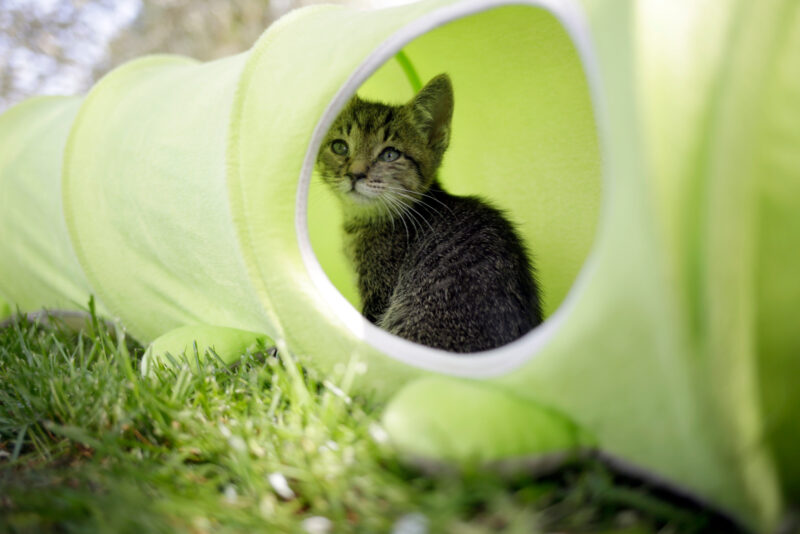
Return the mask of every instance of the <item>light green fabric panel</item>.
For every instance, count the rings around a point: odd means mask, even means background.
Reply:
[[[4,319],[8,317],[13,313],[11,305],[6,301],[0,297],[0,319]]]
[[[787,117],[800,113],[798,55],[798,7],[795,2],[710,4],[678,2],[671,4],[646,3],[639,10],[641,88],[647,144],[659,218],[669,255],[668,276],[676,283],[685,329],[694,349],[690,362],[698,391],[705,396],[697,406],[708,411],[721,457],[727,458],[749,501],[758,505],[763,519],[777,516],[781,504],[774,479],[797,488],[798,465],[793,450],[800,434],[796,388],[790,377],[798,373],[800,342],[788,310],[798,302],[798,252],[788,244],[800,240],[797,184],[800,171],[796,158],[800,126]]]
[[[183,58],[164,56],[147,57],[124,65],[101,80],[89,94],[72,128],[64,166],[64,194],[65,214],[78,257],[92,285],[115,316],[119,316],[137,339],[148,341],[173,328],[193,324],[215,324],[271,333],[274,329],[266,321],[244,269],[233,228],[233,218],[227,201],[225,152],[232,96],[247,55],[240,55],[209,63],[199,63]]]
[[[245,353],[254,354],[257,350],[272,346],[272,341],[263,334],[236,329],[209,325],[190,325],[173,329],[154,340],[147,348],[141,364],[141,373],[146,376],[151,373],[153,365],[176,363],[180,365],[187,364],[196,371],[210,358],[217,358],[227,364],[235,363]]]
[[[2,247],[0,254],[0,294],[7,300],[8,311],[30,311],[42,308],[57,309],[86,309],[90,293],[89,285],[73,252],[64,222],[61,197],[61,160],[70,127],[81,103],[81,97],[39,97],[21,103],[0,116],[0,240]],[[90,214],[93,208],[87,204],[82,209]]]
[[[765,84],[781,68],[787,31],[797,20],[786,15],[796,11],[796,2],[778,2],[772,5],[742,2],[738,8],[726,47],[727,56],[717,80],[725,88],[715,95],[705,150],[705,159],[698,162],[705,171],[706,189],[699,202],[706,218],[702,221],[696,248],[702,288],[697,306],[705,316],[699,329],[703,354],[700,360],[711,405],[720,414],[718,438],[725,443],[722,454],[734,458],[741,478],[753,501],[779,508],[777,490],[770,491],[775,479],[789,476],[787,458],[774,457],[764,447],[772,445],[774,417],[783,418],[790,409],[798,417],[798,404],[791,408],[762,404],[762,391],[769,397],[773,391],[795,390],[793,376],[800,367],[798,345],[792,350],[794,363],[786,362],[780,376],[772,374],[767,381],[758,375],[760,371],[786,359],[786,346],[768,346],[781,338],[768,331],[762,334],[763,350],[759,350],[759,313],[768,318],[785,311],[779,302],[768,302],[759,297],[757,279],[771,271],[796,265],[798,260],[769,255],[762,260],[757,257],[761,239],[784,238],[787,243],[800,241],[800,234],[789,235],[797,229],[798,199],[793,199],[795,222],[777,231],[760,222],[758,190],[774,181],[798,180],[797,167],[785,166],[777,172],[768,168],[772,150],[785,153],[787,137],[768,134],[776,118],[800,113],[800,99],[782,101],[787,106],[779,111],[766,107],[769,85]],[[771,85],[775,97],[796,91],[798,80],[785,79]],[[785,274],[780,279],[785,291],[797,294],[798,280]],[[786,319],[776,319],[777,324],[785,323]],[[798,126],[795,120],[795,140]]]
[[[788,118],[799,115],[796,66],[786,58],[796,53],[796,7],[789,3],[764,4],[587,2],[600,63],[608,122],[606,161],[610,182],[590,280],[553,340],[524,368],[501,379],[506,385],[570,415],[596,434],[603,450],[705,496],[758,530],[773,529],[784,505],[778,478],[791,496],[797,487],[797,461],[790,451],[796,444],[798,415],[794,379],[798,367],[796,325],[788,308],[797,303],[797,251],[786,244],[800,240],[796,190],[799,123]],[[757,324],[763,331],[758,349]],[[759,201],[773,208],[767,214]]]
[[[687,487],[721,506],[746,509],[751,517],[754,508],[732,471],[733,459],[721,457],[714,422],[716,415],[705,410],[702,385],[695,382],[691,360],[694,349],[687,337],[673,279],[669,278],[653,197],[639,111],[643,97],[637,86],[637,14],[633,3],[620,2],[589,2],[591,28],[600,65],[605,123],[605,171],[608,181],[604,189],[604,209],[594,250],[593,262],[586,284],[553,338],[524,368],[499,379],[510,388],[574,417],[577,423],[594,432],[602,449],[630,464],[659,474],[671,483]],[[658,38],[649,25],[645,34]]]
[[[472,464],[527,459],[533,465],[551,460],[570,460],[596,445],[594,438],[564,415],[523,397],[475,382],[444,377],[427,377],[413,382],[398,393],[387,407],[382,420],[387,431],[395,437],[395,442],[405,454],[417,459],[435,457]]]
[[[755,348],[758,355],[759,388],[764,416],[764,435],[773,447],[782,484],[790,502],[800,504],[800,457],[797,453],[800,440],[800,391],[796,379],[800,374],[800,331],[798,327],[797,312],[800,301],[800,167],[800,121],[796,120],[800,113],[800,3],[785,3],[783,10],[777,10],[771,23],[775,29],[768,44],[772,48],[766,57],[773,58],[764,69],[762,94],[758,108],[759,116],[752,141],[756,149],[753,173],[757,178],[751,200],[756,214],[756,240],[754,273],[756,297],[756,333]]]

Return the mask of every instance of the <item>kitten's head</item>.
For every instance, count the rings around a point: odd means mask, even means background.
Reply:
[[[453,108],[453,94],[450,79],[445,73],[434,78],[407,104],[398,106],[366,101],[354,96],[337,118],[328,132],[317,157],[317,167],[323,179],[344,202],[350,215],[390,215],[397,212],[397,203],[408,204],[418,199],[430,188],[449,142],[450,125]]]

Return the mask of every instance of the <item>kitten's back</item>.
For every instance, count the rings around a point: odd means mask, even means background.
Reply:
[[[478,198],[453,196],[439,189],[430,191],[424,205],[416,209],[427,221],[420,223],[425,229],[409,248],[387,310],[377,324],[392,333],[419,343],[449,351],[466,353],[492,349],[512,341],[525,334],[541,322],[540,304],[532,266],[526,250],[512,226],[501,212]]]

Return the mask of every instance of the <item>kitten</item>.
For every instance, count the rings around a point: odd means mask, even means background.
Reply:
[[[354,96],[332,125],[318,153],[317,166],[323,180],[331,187],[343,205],[346,253],[356,269],[364,316],[383,329],[414,342],[453,352],[475,352],[494,348],[520,337],[541,322],[540,301],[531,263],[520,238],[502,213],[477,197],[459,197],[445,192],[437,180],[437,172],[448,144],[453,106],[453,92],[449,77],[444,73],[431,80],[408,104],[396,106],[366,101]]]

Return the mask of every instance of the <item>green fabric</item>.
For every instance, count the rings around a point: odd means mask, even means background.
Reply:
[[[797,453],[797,445],[800,441],[800,390],[789,377],[800,377],[800,330],[797,326],[796,314],[800,300],[800,255],[797,244],[800,231],[800,128],[792,116],[800,107],[800,8],[796,5],[774,13],[766,26],[777,28],[777,33],[771,36],[767,57],[775,58],[764,70],[759,105],[750,111],[755,129],[744,141],[746,148],[755,147],[746,194],[756,197],[745,200],[754,212],[753,263],[749,283],[754,284],[755,306],[751,320],[755,322],[753,353],[758,355],[756,363],[760,378],[758,388],[763,409],[765,434],[773,448],[784,490],[792,503],[800,503],[800,458]]]
[[[414,381],[400,391],[386,408],[383,417],[383,426],[405,454],[422,459],[435,458],[468,463],[482,463],[531,458],[553,454],[567,460],[592,447],[596,442],[566,416],[529,400],[496,388],[485,387],[476,382],[439,377],[431,377]]]
[[[367,364],[359,386],[393,399],[386,420],[391,437],[410,451],[435,457],[491,459],[575,450],[591,442],[606,453],[695,493],[760,531],[772,529],[785,508],[800,501],[800,394],[793,381],[800,375],[800,336],[795,315],[800,295],[800,61],[800,6],[793,0],[769,2],[627,2],[583,0],[592,62],[583,65],[560,21],[569,21],[569,3],[558,1],[559,18],[537,7],[451,0],[427,0],[406,6],[373,11],[321,6],[296,11],[270,27],[249,52],[205,64],[173,56],[142,58],[112,71],[84,98],[36,98],[0,116],[0,296],[13,308],[82,307],[91,292],[143,342],[157,339],[146,361],[198,344],[237,351],[264,334],[284,350],[312,357],[322,369],[353,360]],[[303,260],[296,220],[303,164],[322,116],[351,77],[365,80],[361,96],[401,102],[413,93],[412,68],[422,82],[445,70],[453,78],[456,100],[452,144],[440,173],[453,192],[482,194],[507,209],[535,253],[549,321],[536,334],[492,355],[451,358],[430,351],[431,361],[447,361],[447,371],[477,379],[435,378],[371,334],[352,308],[339,307]],[[307,218],[314,255],[340,293],[357,305],[352,275],[341,253],[338,207],[321,183],[311,182]],[[471,397],[472,409],[498,416],[489,435],[457,407]],[[373,73],[361,70],[375,52],[389,60]],[[482,375],[474,369],[489,358],[503,368]],[[458,451],[438,437],[447,434],[465,438]],[[506,366],[508,353],[530,350]],[[583,67],[596,74],[592,91]]]
[[[90,287],[71,246],[63,216],[61,190],[61,163],[66,138],[81,102],[78,97],[39,97],[23,102],[0,116],[0,241],[3,247],[0,256],[0,318],[17,309],[28,311],[41,308],[60,309],[86,309],[89,301]],[[98,302],[97,309],[102,313],[104,309]]]
[[[195,370],[209,357],[217,357],[224,362],[230,364],[235,362],[243,353],[256,351],[261,347],[268,347],[272,343],[270,339],[262,334],[235,329],[205,325],[194,325],[176,328],[164,334],[152,342],[148,347],[142,360],[141,369],[143,375],[149,375],[152,366],[161,363],[187,363]]]
[[[128,63],[102,79],[87,97],[73,125],[64,162],[64,213],[78,258],[93,288],[115,316],[120,316],[135,337],[148,341],[175,327],[194,324],[212,324],[256,331],[265,329],[262,311],[244,269],[225,192],[225,149],[232,96],[247,55],[240,55],[206,64],[171,56],[148,57]]]
[[[4,319],[8,317],[12,314],[12,310],[10,304],[1,298],[0,299],[0,319]]]

